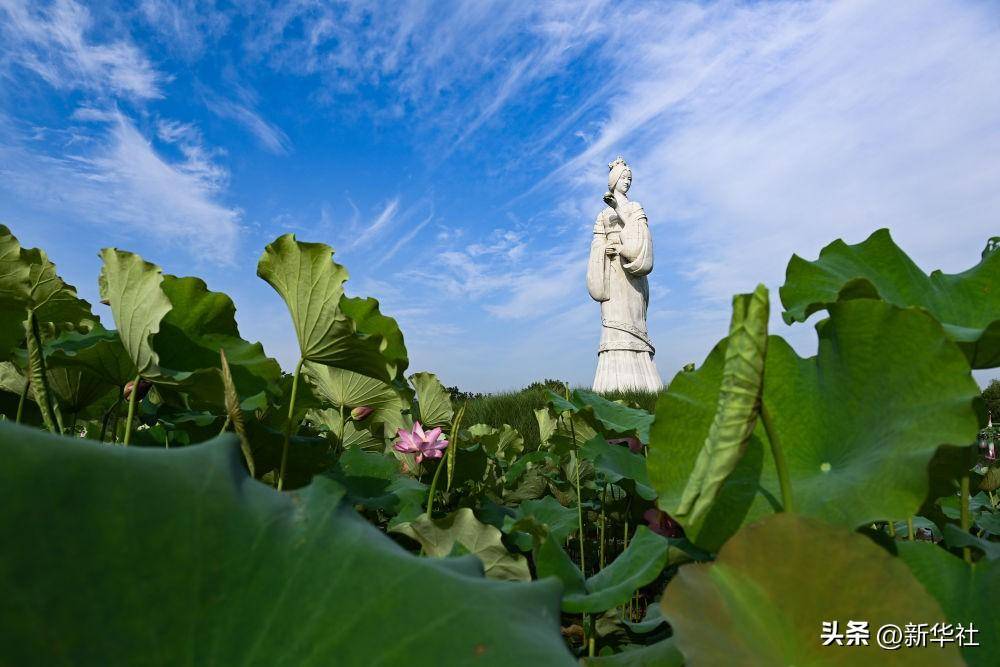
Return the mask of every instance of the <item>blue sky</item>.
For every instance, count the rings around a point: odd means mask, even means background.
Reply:
[[[727,328],[730,296],[764,282],[776,290],[793,251],[811,259],[834,237],[856,243],[883,225],[925,269],[961,270],[977,262],[986,237],[1000,233],[1000,9],[995,2],[509,2],[176,2],[157,0],[121,4],[0,0],[0,217],[26,245],[43,246],[85,297],[97,302],[98,249],[110,245],[138,252],[170,273],[199,276],[236,300],[241,331],[290,368],[298,351],[282,300],[254,272],[263,245],[284,232],[330,244],[350,271],[349,294],[376,297],[404,329],[413,370],[433,370],[447,383],[475,390],[511,389],[548,376],[588,385],[595,369],[600,309],[587,295],[584,277],[593,219],[601,207],[608,162],[621,153],[634,168],[632,197],[643,204],[651,222],[656,254],[649,319],[658,367],[666,381],[686,362],[699,362]],[[772,327],[805,354],[815,349],[811,324],[785,327],[775,313]]]

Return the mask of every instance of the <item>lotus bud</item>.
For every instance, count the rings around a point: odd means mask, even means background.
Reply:
[[[643,453],[643,446],[640,440],[633,436],[632,437],[620,438],[608,440],[608,444],[627,444],[631,452],[636,453]]]
[[[148,393],[152,386],[152,382],[146,380],[140,379],[138,385],[138,390],[136,396],[137,400],[142,400]],[[125,400],[130,400],[133,388],[134,381],[129,381],[124,388],[123,395]]]
[[[373,408],[365,406],[359,406],[351,409],[351,418],[355,421],[361,421],[371,414],[374,410]]]

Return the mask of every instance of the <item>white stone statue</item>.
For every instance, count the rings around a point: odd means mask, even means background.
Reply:
[[[597,216],[588,264],[587,285],[591,297],[600,303],[602,323],[597,369],[592,390],[601,392],[625,389],[660,390],[663,385],[653,359],[655,350],[649,339],[646,320],[649,294],[647,276],[653,269],[653,248],[646,215],[641,205],[626,198],[632,179],[631,171],[621,156],[609,165],[608,192],[603,196],[607,206]]]

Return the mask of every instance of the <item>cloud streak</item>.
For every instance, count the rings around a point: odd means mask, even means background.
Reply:
[[[192,255],[208,261],[231,264],[237,247],[241,212],[220,202],[218,198],[229,174],[213,161],[211,153],[202,146],[193,127],[176,124],[161,124],[160,137],[177,145],[184,159],[171,161],[157,151],[126,116],[116,112],[103,140],[81,152],[48,154],[39,152],[23,142],[0,144],[0,187],[31,208],[49,213],[71,210],[76,221],[114,230],[119,236],[149,236],[185,249]]]
[[[89,41],[85,34],[93,28],[93,22],[88,9],[70,0],[59,0],[50,6],[41,7],[18,0],[1,0],[0,5],[0,36],[4,44],[2,48],[7,75],[11,78],[10,65],[15,64],[33,72],[55,88],[63,90],[83,89],[92,92],[124,96],[138,101],[162,97],[161,85],[165,79],[139,49],[127,39],[102,44]]]

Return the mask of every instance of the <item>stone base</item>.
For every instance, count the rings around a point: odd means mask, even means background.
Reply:
[[[663,385],[656,367],[649,352],[626,350],[607,350],[599,353],[596,376],[592,387],[595,392],[606,392],[618,390],[635,389],[656,392],[662,389]]]

